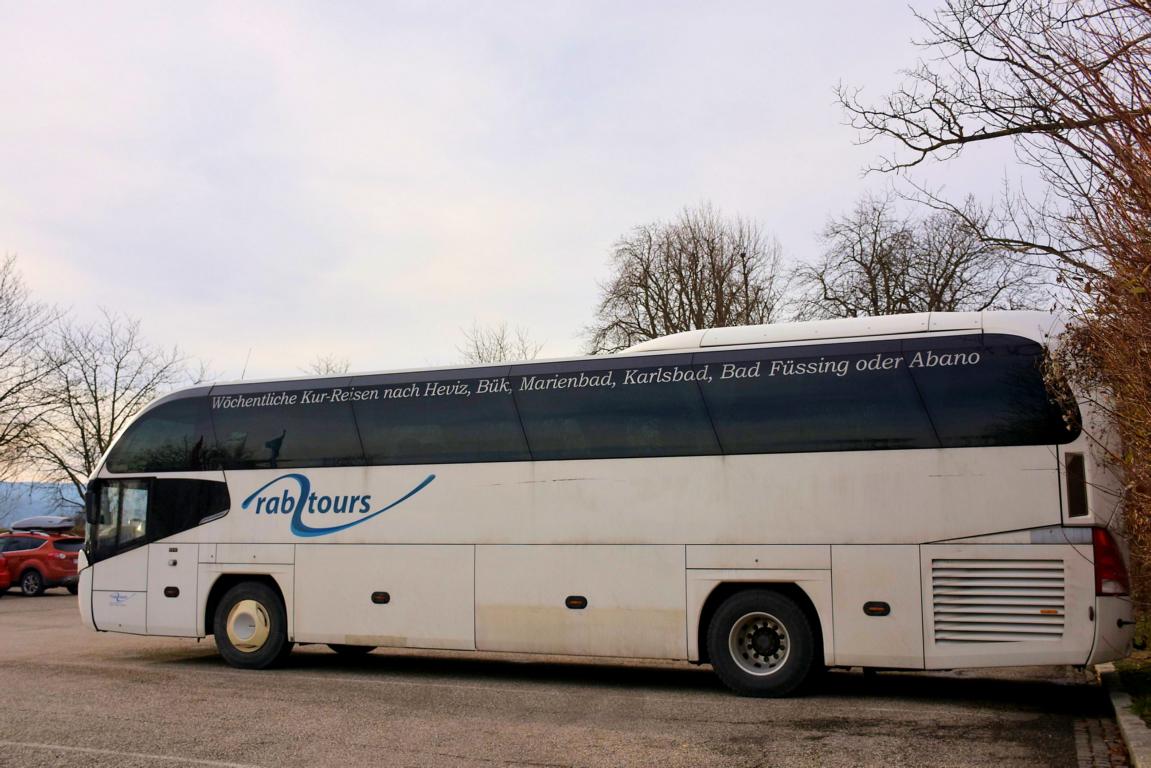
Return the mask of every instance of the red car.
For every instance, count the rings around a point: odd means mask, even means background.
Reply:
[[[6,558],[2,555],[0,555],[0,597],[4,594],[11,585],[10,573],[7,567]]]
[[[7,561],[8,580],[0,576],[0,589],[5,589],[13,584],[18,584],[25,595],[34,596],[42,594],[47,587],[65,586],[73,595],[78,591],[77,556],[84,543],[84,539],[76,536],[40,531],[15,531],[0,535],[0,559]]]

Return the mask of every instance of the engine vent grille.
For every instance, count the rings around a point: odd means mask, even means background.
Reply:
[[[1058,641],[1063,637],[1065,617],[1064,563],[1060,560],[937,559],[932,561],[932,584],[935,643],[968,643]]]

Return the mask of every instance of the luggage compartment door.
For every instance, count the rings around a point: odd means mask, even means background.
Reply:
[[[685,547],[670,545],[477,545],[476,566],[476,635],[478,650],[647,658],[686,658]]]
[[[474,547],[470,545],[353,545],[297,544],[295,556],[295,641],[373,646],[474,650]]]
[[[920,549],[918,545],[845,545],[832,547],[832,575],[834,614],[835,660],[836,665],[922,669],[924,665],[920,571]]]

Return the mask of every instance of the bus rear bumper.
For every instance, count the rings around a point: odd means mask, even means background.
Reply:
[[[1101,596],[1096,598],[1096,630],[1094,646],[1087,664],[1092,665],[1124,658],[1130,654],[1135,630],[1131,599],[1125,596],[1121,597]]]

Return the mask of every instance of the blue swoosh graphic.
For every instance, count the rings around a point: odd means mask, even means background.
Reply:
[[[302,537],[317,537],[345,530],[365,522],[395,507],[413,496],[426,487],[437,477],[431,473],[412,489],[396,500],[378,510],[356,520],[337,526],[319,528],[310,526],[302,520],[305,503],[310,494],[311,483],[306,476],[298,473],[289,473],[273,479],[252,493],[242,502],[241,507],[246,510],[253,500],[269,487],[282,480],[290,479],[296,481],[299,487],[300,496],[293,513],[290,527],[293,534]]]

